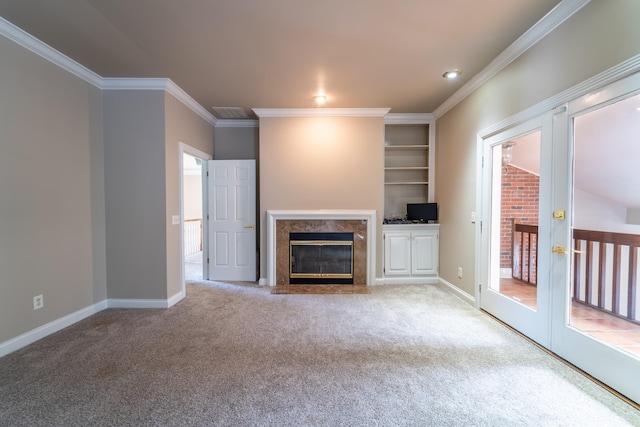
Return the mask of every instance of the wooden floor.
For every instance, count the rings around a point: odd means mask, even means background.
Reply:
[[[640,325],[619,318],[577,302],[573,302],[572,307],[570,324],[574,327],[597,338],[606,343],[619,348],[640,357]],[[502,294],[510,297],[533,309],[537,307],[536,294],[536,287],[514,279],[501,279],[500,284]]]

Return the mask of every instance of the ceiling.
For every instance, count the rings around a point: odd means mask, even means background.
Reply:
[[[252,108],[314,108],[313,96],[321,92],[327,95],[327,108],[391,108],[392,113],[428,113],[434,110],[558,4],[560,0],[400,0],[325,0],[321,1],[279,0],[0,0],[0,16],[103,77],[169,78],[214,115],[213,107],[240,107],[248,114]],[[452,68],[464,69],[458,80],[443,79],[442,72]]]

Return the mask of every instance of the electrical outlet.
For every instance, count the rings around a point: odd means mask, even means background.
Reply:
[[[462,267],[458,267],[458,278],[461,279],[462,279],[463,275],[463,271]]]
[[[42,295],[38,295],[33,298],[33,309],[36,310],[44,307],[43,295],[41,294]]]

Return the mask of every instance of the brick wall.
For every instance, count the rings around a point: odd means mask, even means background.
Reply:
[[[539,177],[533,174],[509,165],[506,174],[502,173],[501,234],[501,260],[500,264],[501,268],[512,268],[512,228],[515,220],[522,224],[534,225],[538,225],[539,199]],[[535,283],[535,277],[531,277],[531,281]],[[535,263],[535,252],[533,256]]]

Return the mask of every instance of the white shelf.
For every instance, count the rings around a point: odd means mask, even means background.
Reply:
[[[406,116],[407,121],[396,120],[392,123],[385,123],[384,164],[384,196],[385,200],[384,211],[385,217],[401,217],[406,215],[406,203],[424,203],[429,201],[433,190],[429,183],[433,181],[433,155],[434,121],[423,117],[421,121],[409,120],[410,116]]]
[[[385,185],[428,185],[428,182],[385,182]]]
[[[386,145],[385,148],[387,150],[426,150],[430,147],[427,145]]]
[[[402,166],[400,167],[386,167],[383,169],[388,170],[427,170],[430,168],[426,166],[407,167],[409,166]]]

